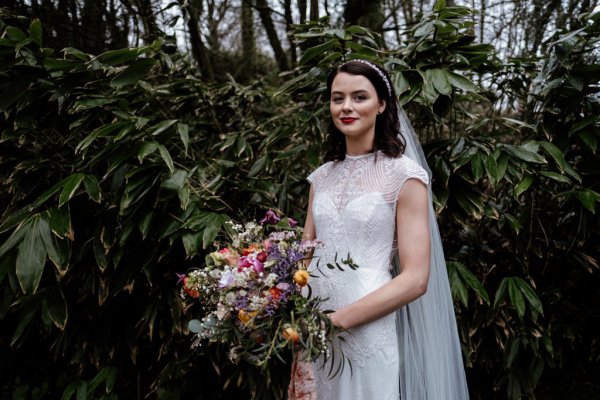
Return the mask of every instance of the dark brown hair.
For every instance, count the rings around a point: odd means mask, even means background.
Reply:
[[[344,63],[336,67],[329,75],[327,81],[327,93],[330,100],[333,80],[341,72],[365,76],[372,84],[376,90],[379,100],[385,101],[386,106],[383,112],[376,117],[375,134],[372,152],[380,150],[386,155],[392,157],[399,157],[404,153],[405,144],[400,134],[400,124],[398,114],[398,106],[395,93],[389,74],[381,67],[371,62],[358,61],[354,60]],[[325,161],[340,161],[345,159],[346,153],[346,144],[344,135],[337,128],[331,118],[328,127],[329,147],[325,155]],[[387,79],[388,86],[379,72]]]

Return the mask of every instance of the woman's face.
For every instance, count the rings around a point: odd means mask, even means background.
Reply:
[[[335,77],[332,83],[330,102],[330,110],[333,121],[338,130],[344,134],[347,138],[371,140],[374,140],[376,116],[385,109],[385,102],[379,100],[376,90],[368,78],[362,75],[355,75],[343,72],[339,72]]]

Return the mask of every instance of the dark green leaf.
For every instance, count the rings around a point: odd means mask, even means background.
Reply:
[[[263,156],[256,160],[252,166],[248,174],[248,176],[253,177],[264,171],[267,167],[269,163],[269,156],[267,155],[263,155]]]
[[[494,307],[497,307],[500,303],[501,301],[505,300],[506,295],[506,291],[508,284],[508,278],[503,278],[498,287],[496,291],[494,302]]]
[[[179,121],[175,119],[176,120],[164,120],[158,123],[151,128],[151,135],[154,136],[158,135],[163,132],[165,131],[174,125]]]
[[[113,123],[99,127],[100,128],[95,129],[84,139],[75,147],[75,153],[79,153],[81,151],[86,149],[90,145],[97,139],[101,137],[106,137],[111,135],[114,131],[126,128],[131,126],[131,122],[127,121],[120,121],[122,122]]]
[[[139,53],[137,49],[121,48],[123,49],[112,50],[108,51],[97,56],[96,60],[109,65],[114,65],[129,61],[137,58]]]
[[[453,72],[447,71],[446,75],[448,80],[451,85],[457,88],[464,90],[464,91],[477,92],[479,91],[479,87],[466,78]]]
[[[587,131],[581,131],[577,133],[579,134],[578,135],[585,144],[591,151],[595,153],[597,148],[597,144],[598,144],[596,136],[591,132]]]
[[[45,300],[47,308],[48,315],[55,326],[62,331],[64,331],[68,318],[68,310],[66,301],[64,296],[60,288],[55,288],[48,291]]]
[[[154,152],[158,148],[159,144],[158,142],[153,141],[151,142],[145,142],[141,145],[137,156],[140,163],[142,163],[145,157]]]
[[[73,111],[81,111],[114,103],[118,101],[118,98],[95,97],[86,98],[77,100],[73,105]],[[96,129],[100,129],[108,127],[112,127],[113,124],[110,124]],[[80,148],[81,144],[76,147]],[[95,131],[90,134],[91,136]]]
[[[300,65],[306,65],[310,60],[327,52],[339,43],[337,39],[332,39],[324,43],[310,48],[305,51],[304,52],[299,62]]]
[[[31,23],[29,27],[29,35],[30,39],[34,42],[40,47],[42,47],[42,25],[39,19],[35,18]]]
[[[83,183],[84,183],[84,187],[90,199],[96,202],[100,203],[101,197],[100,189],[97,181],[95,177],[91,175],[85,175]]]
[[[145,77],[155,64],[156,60],[148,58],[149,59],[141,59],[130,65],[123,71],[116,76],[110,83],[111,86],[116,87],[120,87],[132,84],[137,82]]]
[[[518,183],[514,189],[514,197],[517,198],[529,188],[533,182],[533,177],[528,175],[527,175]]]
[[[77,190],[83,181],[86,175],[80,173],[76,173],[65,179],[62,190],[59,196],[59,207],[60,207],[70,200],[75,194]]]
[[[25,236],[29,229],[32,223],[33,222],[29,221],[18,227],[0,247],[0,258],[4,257],[6,253],[18,245]]]
[[[583,206],[591,212],[595,214],[595,203],[600,200],[598,194],[590,190],[581,190],[577,192],[577,197]]]
[[[184,123],[178,123],[177,126],[178,132],[181,140],[184,146],[185,152],[187,156],[187,154],[189,143],[189,125]]]
[[[160,144],[159,143],[158,148],[159,152],[163,160],[172,174],[175,170],[173,161],[169,152],[166,148],[166,147]]]
[[[521,291],[527,300],[531,308],[537,312],[538,314],[543,315],[543,310],[542,303],[540,299],[536,293],[530,285],[530,284],[521,278],[512,278],[515,279]]]
[[[176,170],[170,177],[161,184],[161,188],[172,191],[178,191],[184,187],[186,181],[187,175],[186,171],[180,170]]]
[[[525,148],[521,146],[520,147],[509,145],[504,145],[508,153],[517,158],[528,162],[535,163],[546,163],[546,160],[538,154],[534,152],[530,151]]]
[[[433,69],[431,72],[430,77],[434,87],[439,93],[450,96],[452,92],[452,88],[449,81],[446,70],[437,69]]]
[[[571,184],[571,180],[566,176],[555,172],[549,171],[540,171],[540,175],[546,176],[556,181],[564,183]]]
[[[26,294],[32,294],[36,292],[42,276],[47,253],[39,232],[39,217],[34,222],[26,227],[26,231],[22,241],[19,246],[16,261],[16,275],[22,290]]]
[[[54,208],[47,210],[48,220],[51,229],[54,234],[61,238],[67,237],[73,240],[73,234],[71,224],[71,220],[69,207]]]
[[[477,277],[463,264],[459,262],[449,262],[448,264],[452,263],[461,277],[477,294],[483,300],[489,305],[490,303],[489,297],[487,292]]]
[[[202,247],[202,242],[203,232],[186,232],[181,235],[181,237],[187,257],[191,257],[197,254]]]
[[[509,295],[511,302],[515,308],[520,319],[524,318],[525,311],[525,301],[522,293],[520,287],[516,278],[508,278],[508,289]]]

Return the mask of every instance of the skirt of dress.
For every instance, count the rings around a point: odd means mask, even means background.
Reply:
[[[313,363],[313,368],[318,400],[400,400],[399,379],[399,362],[398,341],[396,331],[395,313],[376,321],[350,330],[342,335],[342,339],[336,341],[333,345],[339,349],[335,349],[335,360],[331,356],[327,362],[319,361]],[[341,374],[332,378],[328,376],[330,371],[335,372],[341,359],[341,351],[347,359]]]

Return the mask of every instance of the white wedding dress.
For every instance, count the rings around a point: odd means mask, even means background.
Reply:
[[[399,191],[408,179],[418,179],[427,185],[429,180],[427,172],[411,159],[406,156],[391,158],[379,152],[356,156],[346,156],[345,160],[326,163],[313,172],[308,178],[314,189],[312,209],[317,238],[325,244],[317,250],[308,270],[317,277],[311,280],[312,295],[326,298],[324,309],[336,310],[357,300],[388,282],[391,278],[391,262],[396,249],[395,240],[396,206]],[[328,379],[329,366],[319,362],[313,364],[319,400],[396,400],[400,399],[398,335],[396,329],[396,312],[378,320],[350,330],[344,335],[345,340],[337,343],[351,362],[352,370],[347,364],[341,375]],[[359,268],[355,270],[347,268],[343,271],[329,269],[325,264],[344,259],[349,255]]]

